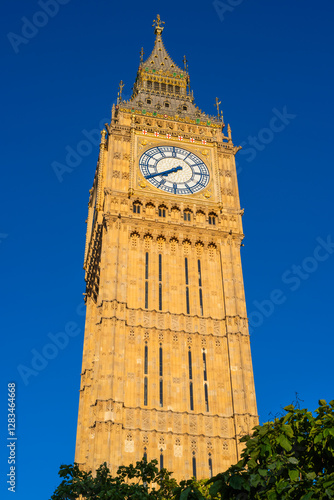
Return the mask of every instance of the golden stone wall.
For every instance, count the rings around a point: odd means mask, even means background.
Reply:
[[[75,460],[85,469],[96,468],[105,460],[114,473],[119,465],[133,463],[147,454],[147,459],[163,459],[163,466],[174,472],[177,480],[193,476],[193,460],[195,456],[197,478],[210,477],[209,458],[215,475],[239,459],[241,448],[238,439],[258,423],[240,254],[243,234],[234,156],[238,149],[233,145],[231,137],[225,137],[219,128],[180,121],[176,118],[149,117],[115,108],[107,136],[103,132],[96,175],[90,195],[85,262],[87,289],[86,302],[87,306],[76,452]],[[143,152],[157,144],[175,145],[193,152],[204,161],[210,172],[210,183],[203,192],[188,196],[168,195],[149,185],[139,172],[138,161]],[[201,263],[203,310],[201,315],[199,292],[198,259]],[[186,306],[185,257],[188,261],[189,315]],[[185,221],[183,217],[184,210],[191,210],[191,221]],[[145,307],[145,281],[148,281],[148,307]],[[190,381],[193,386],[193,411],[190,407]],[[159,310],[159,283],[162,288],[162,310]],[[189,377],[189,350],[192,358],[192,378]],[[147,380],[147,405],[144,396],[144,380],[146,376]],[[139,203],[140,213],[133,213],[133,203]],[[159,208],[164,205],[166,217],[159,217]],[[159,277],[159,253],[162,257],[162,273]],[[215,225],[209,223],[209,214],[216,216]],[[160,349],[162,349],[163,368],[162,375],[160,369]],[[206,359],[206,381],[204,377],[203,351]],[[207,384],[208,409],[203,384]],[[160,404],[160,386],[163,390],[163,405]],[[146,253],[150,260],[146,275]],[[147,350],[147,370],[145,366],[145,345]],[[182,143],[178,138],[182,132]]]

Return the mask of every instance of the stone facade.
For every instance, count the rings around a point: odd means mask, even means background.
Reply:
[[[224,470],[239,459],[242,447],[238,439],[258,423],[240,252],[243,233],[234,155],[240,149],[233,145],[230,128],[225,137],[222,116],[212,118],[197,109],[188,87],[189,74],[174,65],[163,45],[161,37],[162,30],[159,17],[155,27],[156,41],[152,55],[140,65],[132,99],[124,103],[120,92],[118,105],[113,108],[111,122],[102,133],[99,157],[93,186],[90,192],[85,255],[86,303],[87,307],[75,461],[86,469],[95,469],[106,460],[113,473],[119,465],[133,463],[145,455],[172,471],[178,480],[191,477],[205,478]],[[138,168],[139,159],[148,149],[164,145],[182,148],[197,155],[210,171],[210,181],[203,191],[188,195],[169,194],[151,185]]]

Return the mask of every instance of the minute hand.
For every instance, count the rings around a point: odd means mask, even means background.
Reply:
[[[158,176],[163,176],[167,175],[171,173],[174,173],[180,170],[182,170],[182,168],[181,166],[177,166],[165,171],[152,174],[144,177],[147,179],[149,179]]]

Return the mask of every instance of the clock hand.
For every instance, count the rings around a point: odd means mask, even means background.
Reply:
[[[148,179],[152,178],[156,176],[163,176],[171,174],[169,173],[174,173],[180,170],[182,170],[183,167],[179,166],[177,166],[163,172],[160,172],[148,175],[149,176],[145,176],[146,179]]]

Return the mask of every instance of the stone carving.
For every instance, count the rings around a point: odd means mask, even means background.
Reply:
[[[213,430],[213,425],[212,418],[208,417],[205,417],[205,429],[206,433],[207,433],[211,434]]]
[[[158,317],[158,327],[162,329],[163,327],[164,329],[164,316],[163,314],[159,314]]]
[[[182,426],[181,415],[178,414],[174,414],[174,430],[175,432],[180,433],[182,429]]]
[[[130,409],[128,409],[126,415],[126,422],[127,426],[132,427],[133,427],[134,421],[134,410]]]
[[[143,443],[144,445],[148,445],[149,441],[148,435],[146,434],[144,434],[143,437]]]
[[[158,429],[161,430],[165,430],[166,422],[166,417],[164,413],[159,413],[158,416]]]
[[[219,335],[220,333],[220,326],[219,322],[215,321],[213,325],[214,333],[215,335]]]
[[[142,424],[144,428],[148,428],[150,420],[150,412],[148,410],[144,410],[142,413]]]
[[[178,329],[179,324],[178,321],[178,317],[174,315],[171,316],[172,329]]]
[[[127,434],[124,446],[124,451],[128,453],[133,453],[134,451],[134,444],[132,436],[132,434],[128,433],[130,434]]]
[[[149,313],[144,313],[144,316],[143,323],[145,327],[149,327],[150,325],[150,317]]]
[[[228,424],[226,420],[227,419],[222,419],[221,422],[221,430],[222,434],[226,434],[228,430]]]
[[[200,257],[202,254],[204,246],[204,243],[201,241],[197,241],[195,244],[196,252],[198,257]]]
[[[190,415],[189,418],[189,428],[191,433],[196,433],[197,431],[197,416],[193,415]]]

